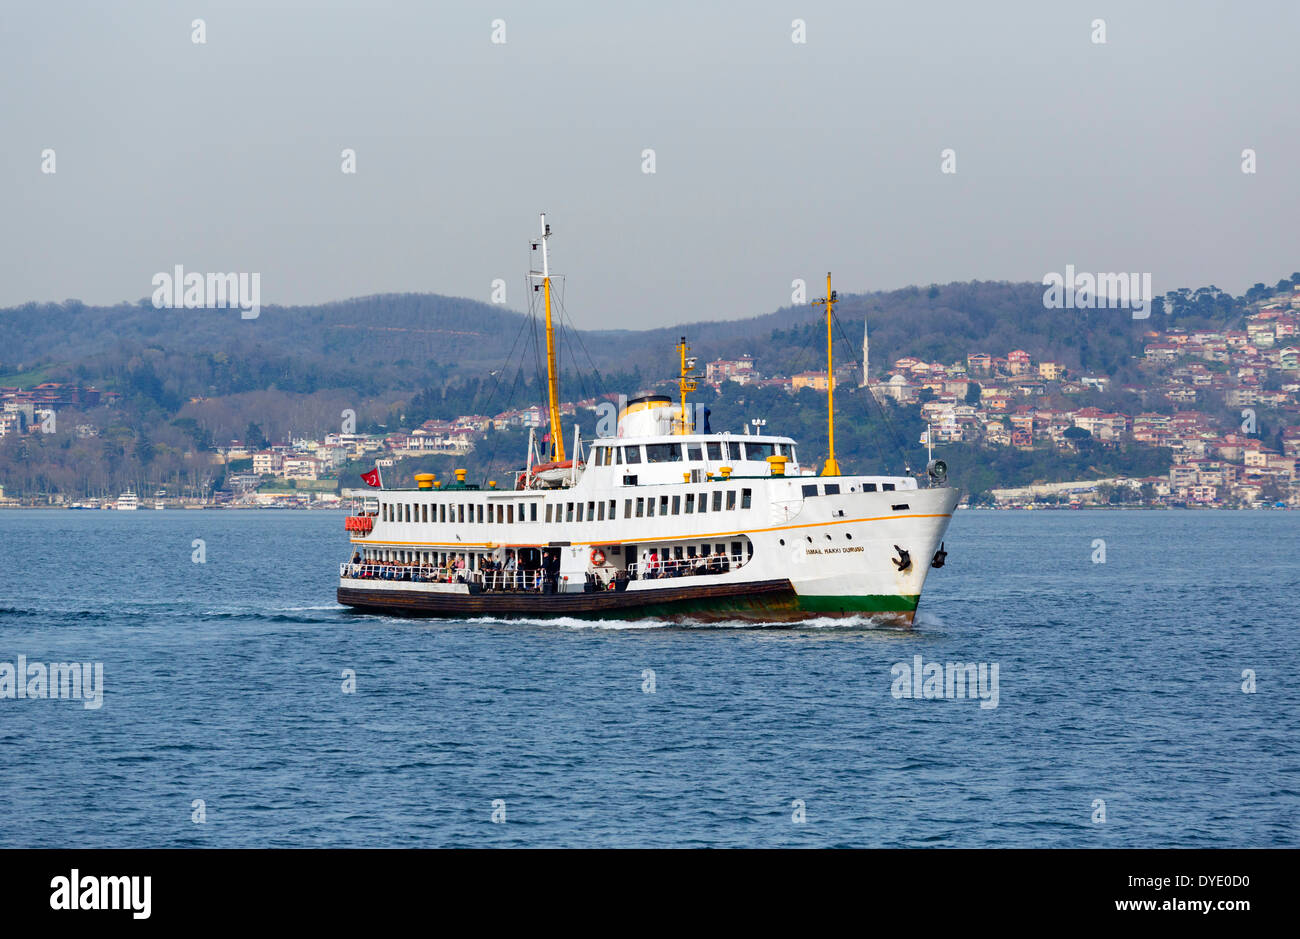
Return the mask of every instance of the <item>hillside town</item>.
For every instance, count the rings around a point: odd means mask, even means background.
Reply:
[[[917,442],[941,450],[945,444],[964,443],[991,449],[1084,451],[1134,445],[1168,449],[1171,461],[1167,474],[1130,479],[1080,480],[993,491],[994,502],[1008,505],[1124,503],[1206,507],[1300,506],[1295,464],[1300,453],[1300,287],[1292,295],[1275,298],[1247,316],[1241,330],[1153,329],[1145,333],[1137,380],[1116,387],[1111,375],[1077,374],[1058,361],[1036,360],[1024,350],[970,350],[963,361],[944,363],[903,356],[873,376],[865,334],[862,361],[837,370],[836,383],[854,382],[882,403],[917,407],[927,427]],[[383,434],[330,433],[318,439],[303,437],[255,448],[236,440],[212,448],[212,466],[227,471],[217,500],[237,505],[331,504],[339,500],[341,467],[371,461],[384,469],[407,457],[469,454],[491,429],[545,429],[545,409],[535,405],[492,414],[465,414],[449,420],[429,420],[408,431]],[[76,384],[45,382],[30,388],[0,387],[0,438],[50,431],[62,410],[114,406],[118,394]],[[730,383],[787,391],[826,391],[831,380],[825,371],[764,375],[752,355],[706,362],[702,382],[723,393]],[[592,398],[562,404],[564,416],[597,410],[603,400]],[[1140,402],[1140,407],[1107,410],[1087,400]],[[94,425],[76,425],[79,437],[97,434]],[[1259,413],[1273,414],[1272,427],[1262,427]]]

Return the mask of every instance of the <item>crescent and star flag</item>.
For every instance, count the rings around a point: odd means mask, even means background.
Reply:
[[[379,469],[377,466],[369,472],[361,474],[361,479],[369,486],[373,488],[381,488],[381,483]]]

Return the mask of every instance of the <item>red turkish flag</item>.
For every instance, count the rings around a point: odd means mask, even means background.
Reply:
[[[378,466],[368,472],[361,475],[362,480],[369,486],[375,488],[380,488],[381,486]]]

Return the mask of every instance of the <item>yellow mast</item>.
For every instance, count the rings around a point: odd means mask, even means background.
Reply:
[[[827,273],[826,297],[812,301],[812,305],[825,303],[827,334],[827,379],[828,401],[828,457],[824,465],[821,476],[840,476],[840,468],[835,457],[834,442],[834,384],[833,361],[832,326],[833,304],[839,301],[831,286],[831,272]]]
[[[565,450],[559,409],[557,367],[552,318],[551,285],[547,244],[550,234],[550,227],[541,213],[542,237],[541,243],[543,266],[541,275],[544,296],[548,383],[549,416],[551,439],[551,459],[555,462],[563,462],[565,458]]]
[[[686,342],[684,335],[678,345],[680,371],[678,380],[681,402],[681,414],[678,433],[683,435],[691,433],[693,429],[693,423],[689,416],[686,397],[687,393],[697,390],[698,385],[691,373],[694,369],[695,361],[693,357],[688,359],[689,347]]]

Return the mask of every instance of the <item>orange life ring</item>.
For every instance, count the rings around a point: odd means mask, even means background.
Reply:
[[[590,556],[590,560],[593,566],[600,567],[604,565],[606,560],[605,554],[597,548],[592,550]]]

